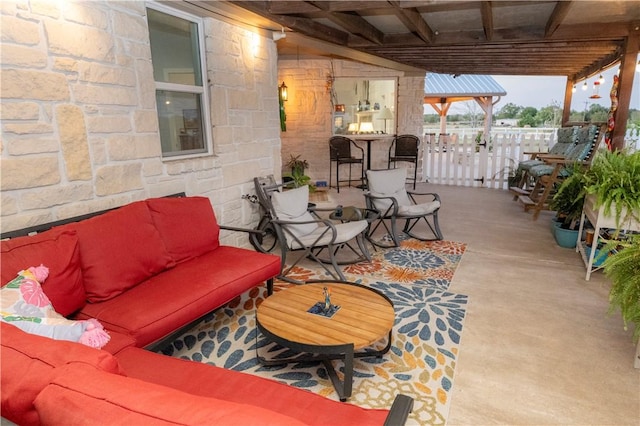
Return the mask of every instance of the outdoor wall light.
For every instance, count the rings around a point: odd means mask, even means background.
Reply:
[[[279,87],[279,96],[282,101],[288,101],[288,88],[285,83],[284,80],[283,82]]]
[[[286,113],[284,105],[284,102],[288,100],[288,89],[286,85],[283,80],[283,82],[278,88],[279,105],[280,119],[281,131],[286,132]]]

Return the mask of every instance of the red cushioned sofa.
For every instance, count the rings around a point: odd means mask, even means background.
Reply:
[[[370,410],[330,400],[303,390],[251,375],[157,354],[146,349],[157,345],[248,290],[267,282],[267,294],[272,292],[273,279],[280,271],[279,257],[219,244],[219,227],[209,199],[201,197],[167,197],[135,202],[119,208],[64,221],[5,234],[9,239],[1,241],[2,284],[6,284],[21,270],[42,264],[49,268],[49,276],[41,287],[57,312],[71,319],[97,318],[112,338],[103,349],[96,349],[77,343],[28,334],[8,323],[1,323],[1,413],[3,418],[21,425],[50,424],[258,424],[403,424],[411,407],[411,399],[399,395],[391,410]],[[49,229],[30,236],[14,236]]]

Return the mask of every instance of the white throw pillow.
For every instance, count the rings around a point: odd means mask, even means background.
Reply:
[[[390,197],[395,198],[399,206],[410,206],[412,203],[408,196],[405,185],[406,179],[406,169],[402,168],[397,169],[381,170],[371,170],[367,171],[367,181],[370,194],[375,196]],[[392,204],[391,200],[385,199],[380,200],[374,200],[374,205],[376,209],[384,213]]]
[[[306,184],[305,186],[281,192],[273,192],[271,196],[272,204],[278,219],[285,221],[297,222],[314,221],[314,217],[308,212],[309,188]],[[317,222],[298,225],[285,225],[288,230],[297,237],[307,235],[315,231],[318,226]]]

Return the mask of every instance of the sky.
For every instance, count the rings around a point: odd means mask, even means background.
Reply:
[[[554,104],[562,106],[566,81],[566,77],[552,76],[492,76],[507,92],[494,107],[494,111],[498,111],[505,105],[509,103],[525,107],[531,106],[539,109]],[[619,66],[617,65],[602,72],[605,82],[599,86],[598,93],[601,99],[589,99],[594,94],[593,83],[600,75],[590,77],[587,81],[588,90],[581,90],[585,80],[576,83],[576,91],[573,95],[571,109],[577,111],[583,111],[595,102],[607,108],[611,106],[609,95],[614,74],[618,71]],[[635,79],[630,101],[630,109],[640,110],[640,74],[636,73]],[[449,113],[467,113],[469,109],[464,107],[463,103],[453,103]],[[425,108],[425,113],[430,114],[436,112],[429,108]]]
[[[550,76],[492,76],[504,88],[507,93],[493,109],[498,110],[506,104],[511,103],[525,107],[532,106],[538,109],[556,103],[562,106],[566,81],[566,77]],[[585,111],[585,101],[587,110],[592,103],[597,103],[607,108],[611,105],[609,95],[613,78],[618,69],[617,65],[601,73],[606,81],[599,86],[598,93],[601,99],[589,99],[594,94],[593,82],[600,77],[597,75],[587,79],[588,87],[587,91],[581,90],[585,80],[576,83],[576,91],[573,95],[571,109],[578,111]],[[636,74],[630,102],[630,108],[640,110],[640,75]]]

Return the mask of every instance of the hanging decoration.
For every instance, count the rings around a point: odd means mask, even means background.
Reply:
[[[333,61],[330,61],[330,70],[328,74],[327,74],[325,87],[326,91],[330,96],[331,107],[332,111],[334,110],[337,112],[345,112],[343,111],[339,111],[339,108],[336,108],[341,105],[338,104],[338,100],[337,95],[334,84],[335,82],[335,74]],[[343,104],[341,107],[344,108]]]
[[[593,94],[588,98],[593,99],[600,99],[601,97],[599,94],[600,80],[596,80],[593,84]]]
[[[607,125],[607,130],[605,134],[605,142],[608,150],[612,151],[613,149],[612,137],[615,126],[615,113],[617,109],[618,105],[618,93],[619,77],[614,74],[613,79],[612,87],[610,92],[611,106],[608,114]]]

